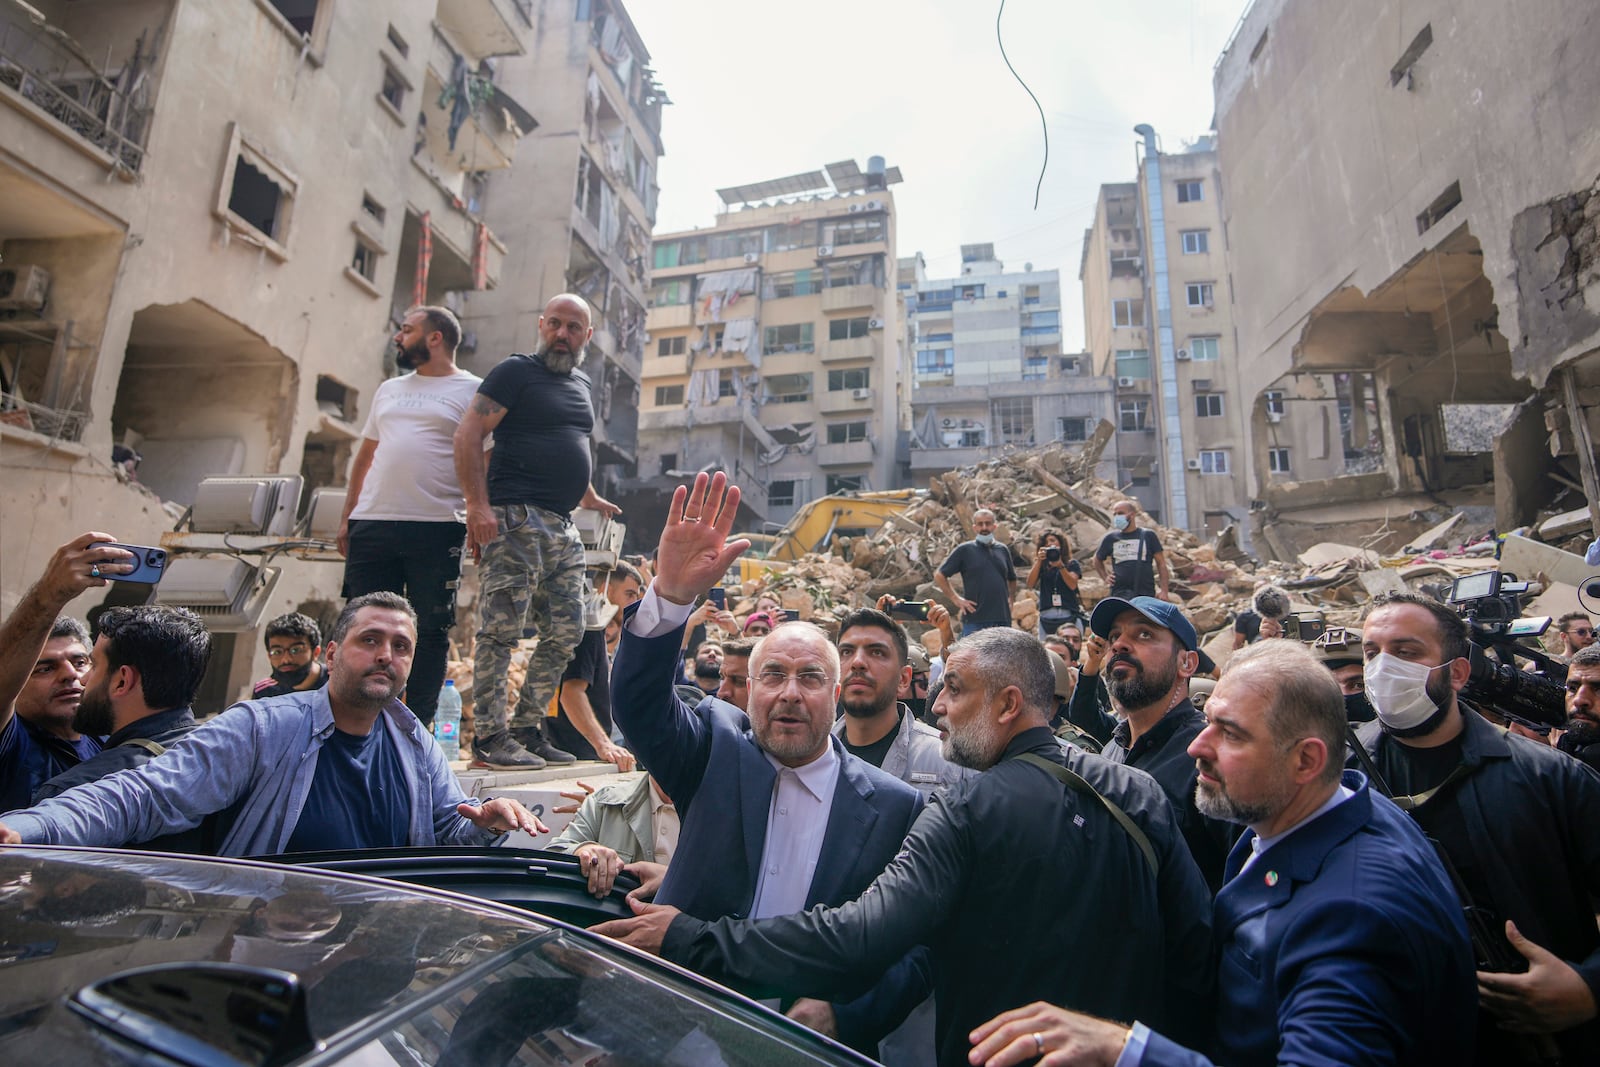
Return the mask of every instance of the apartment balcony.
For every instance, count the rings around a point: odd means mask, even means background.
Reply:
[[[522,54],[526,50],[522,40],[522,32],[531,29],[533,0],[437,0],[436,20],[467,53],[473,59],[505,55]]]
[[[864,413],[870,412],[875,392],[870,388],[831,390],[820,393],[819,408],[823,414]]]
[[[862,466],[872,464],[876,449],[875,445],[870,439],[853,442],[817,445],[816,456],[818,464],[823,467]]]
[[[743,423],[750,432],[758,437],[767,437],[767,432],[749,410],[732,398],[724,398],[716,405],[698,405],[691,407],[658,408],[653,410],[642,410],[639,415],[638,429],[640,433],[684,428],[690,426],[735,425]]]
[[[689,374],[688,354],[662,357],[650,356],[645,359],[642,372],[645,382],[668,377],[680,377]]]
[[[876,359],[881,353],[881,345],[878,336],[868,336],[824,342],[820,348],[820,358],[825,363],[851,360]]]
[[[420,101],[425,118],[424,137],[418,153],[429,156],[438,170],[446,173],[503,170],[512,166],[518,140],[537,126],[536,120],[520,103],[476,73],[459,74],[457,67],[458,53],[439,33],[434,33],[425,81]],[[450,134],[456,94],[462,91],[462,83],[476,101],[457,129],[453,143]]]
[[[821,303],[824,311],[838,311],[875,308],[879,303],[882,291],[875,286],[867,284],[830,287],[823,290]]]
[[[686,304],[659,306],[648,308],[647,328],[653,333],[655,330],[690,327],[693,323],[693,304]]]
[[[87,18],[90,23],[61,26],[51,22],[35,22],[25,13],[32,10],[25,4],[0,8],[0,98],[38,124],[131,180],[142,165],[160,69],[156,44],[142,52],[136,26],[122,25],[119,38],[105,42],[93,34],[94,15],[79,11],[63,12],[69,20]],[[69,36],[68,30],[86,36],[87,45]],[[162,38],[156,25],[150,28],[156,42]]]
[[[498,284],[506,255],[506,246],[485,226],[480,236],[480,220],[468,213],[463,202],[442,176],[433,169],[432,161],[422,156],[413,156],[413,167],[406,192],[408,204],[417,216],[427,212],[434,241],[448,249],[455,259],[470,265],[479,240],[485,243],[488,287],[492,288]],[[408,274],[402,281],[409,287],[410,278]],[[456,288],[474,288],[469,284]]]

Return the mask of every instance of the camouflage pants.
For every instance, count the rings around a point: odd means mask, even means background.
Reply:
[[[483,547],[479,567],[480,628],[476,640],[474,691],[476,737],[483,739],[508,728],[507,679],[512,654],[527,624],[537,631],[538,643],[529,661],[514,727],[539,724],[556,691],[559,679],[583,636],[584,552],[580,537],[568,517],[530,505],[493,506],[500,533],[495,540]]]

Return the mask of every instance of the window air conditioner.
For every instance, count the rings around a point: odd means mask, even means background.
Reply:
[[[326,487],[315,489],[312,493],[306,523],[306,533],[308,537],[319,540],[332,541],[337,538],[342,519],[343,506],[347,492],[345,488]]]
[[[1190,380],[1192,388],[1196,391],[1207,391],[1211,389],[1212,384],[1212,380],[1208,378],[1195,378]]]
[[[40,313],[46,304],[51,283],[51,274],[42,267],[24,264],[0,269],[0,310]]]
[[[955,425],[955,420],[948,418],[942,419],[942,428],[953,428]]]
[[[744,261],[748,264],[755,264],[759,262],[760,256],[758,253],[751,252],[744,255]]]
[[[246,632],[256,628],[267,610],[281,573],[279,568],[251,565],[238,559],[178,557],[169,563],[163,580],[156,588],[155,603],[186,608],[200,616],[211,632]]]
[[[1133,387],[1135,380],[1134,378],[1125,376],[1117,378],[1117,384],[1119,388],[1129,388]]]
[[[868,322],[868,329],[883,329],[885,325],[884,320],[876,318],[871,318]]]
[[[1175,352],[1175,359],[1179,361],[1188,361],[1191,357],[1188,349],[1179,347]]]
[[[863,401],[871,399],[873,394],[871,388],[859,388],[852,390],[851,395],[853,400]]]
[[[1268,411],[1266,416],[1270,424],[1277,424],[1281,422],[1284,416],[1284,412]]]
[[[882,200],[868,200],[865,205],[865,209],[871,211],[882,210],[884,206]]]
[[[190,528],[194,533],[237,533],[286,537],[295,531],[303,482],[301,476],[258,475],[253,476],[213,477],[203,479],[197,488],[190,516]]]
[[[832,245],[819,245],[816,250],[816,256],[819,258],[824,258],[832,256],[834,251]]]
[[[1202,468],[1201,460],[1197,459],[1190,459],[1186,461],[1186,469],[1192,471],[1200,471]]]
[[[859,213],[866,209],[864,205],[859,203],[853,203],[848,206],[848,213]]]

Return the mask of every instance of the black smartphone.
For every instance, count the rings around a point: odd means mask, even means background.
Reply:
[[[1061,549],[1057,546],[1052,545],[1046,547],[1045,557],[1048,562],[1059,562],[1061,555]]]
[[[708,598],[715,606],[720,611],[726,609],[726,591],[722,586],[711,587],[708,593]]]
[[[913,620],[926,621],[928,614],[928,606],[926,602],[914,601],[900,601],[892,605],[889,611],[890,616],[897,616]]]
[[[126,550],[133,555],[134,570],[126,574],[115,574],[107,573],[102,576],[112,581],[141,583],[154,585],[160,581],[165,572],[168,555],[166,550],[154,547],[105,542],[97,542],[88,547],[104,544]]]
[[[782,609],[784,617],[786,621],[800,621],[800,613],[798,609],[790,609],[786,608]]]

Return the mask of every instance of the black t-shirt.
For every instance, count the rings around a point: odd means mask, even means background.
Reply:
[[[609,665],[607,660],[603,630],[587,630],[562,676],[561,681],[580,680],[588,683],[587,695],[597,721],[609,737],[612,729],[612,722],[609,710]],[[585,760],[598,760],[599,756],[590,742],[581,734],[563,709],[550,724],[555,746]]]
[[[904,709],[900,709],[896,727],[887,732],[882,738],[865,746],[857,747],[850,744],[846,736],[840,734],[840,739],[849,753],[869,763],[875,767],[881,768],[883,761],[893,745],[898,734],[899,727],[904,715]]]
[[[1080,615],[1081,611],[1077,590],[1068,586],[1061,574],[1047,563],[1040,566],[1038,584],[1039,606],[1042,614],[1057,615],[1063,614]],[[1082,576],[1082,569],[1077,560],[1068,559],[1065,563],[1063,571]]]
[[[1153,531],[1140,528],[1122,533],[1113,532],[1105,535],[1096,553],[1096,559],[1112,559],[1112,579],[1110,595],[1119,597],[1154,596],[1156,592],[1154,556],[1162,551],[1160,541]]]
[[[589,377],[576,368],[568,375],[554,374],[536,357],[515,353],[491,370],[478,391],[507,409],[494,431],[494,447],[486,479],[491,505],[533,505],[565,515],[575,508],[591,484],[592,470],[589,439],[594,429]]]
[[[1016,577],[1009,549],[999,544],[984,545],[974,541],[958,544],[939,568],[947,577],[962,574],[965,598],[975,602],[978,610],[964,622],[1011,622],[1009,582],[1015,581]]]
[[[1492,905],[1490,883],[1483,873],[1483,860],[1479,858],[1452,784],[1410,813],[1425,832],[1445,850],[1477,905]],[[1439,787],[1463,762],[1463,738],[1459,735],[1450,742],[1431,748],[1409,747],[1387,737],[1380,743],[1374,764],[1394,796],[1414,796]]]
[[[1262,617],[1256,612],[1247,610],[1238,613],[1234,622],[1234,632],[1244,635],[1247,643],[1255,643],[1259,638]]]
[[[411,799],[401,762],[381,718],[365,738],[334,729],[317,755],[317,764],[306,800],[285,852],[298,852],[406,846],[409,842]]]

